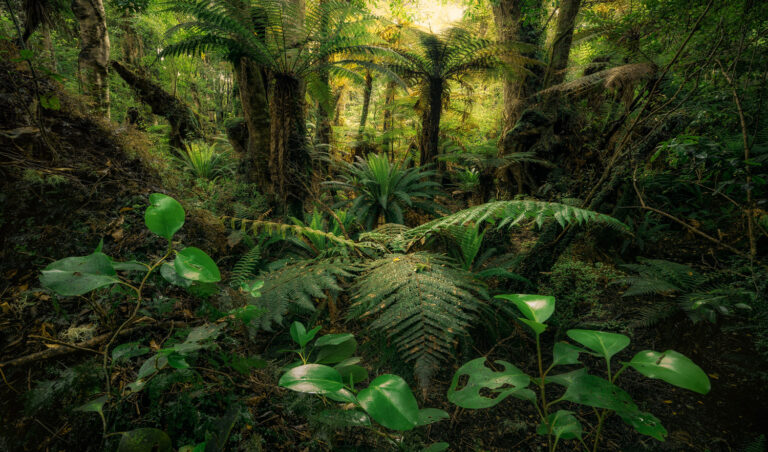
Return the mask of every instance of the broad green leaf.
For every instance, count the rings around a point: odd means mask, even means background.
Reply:
[[[357,342],[352,334],[329,334],[321,337],[314,343],[317,353],[316,362],[324,364],[331,364],[340,362],[349,358],[355,353],[357,346]]]
[[[290,334],[292,338],[299,346],[303,348],[306,344],[314,338],[318,331],[322,328],[318,326],[307,332],[306,327],[300,322],[294,321],[290,328]]]
[[[191,367],[186,361],[184,356],[176,352],[174,352],[167,355],[168,365],[175,369],[185,369]]]
[[[341,366],[337,364],[333,367],[340,373],[344,382],[350,384],[357,384],[366,380],[369,378],[368,370],[361,366],[352,364],[353,365],[347,365]]]
[[[553,383],[558,384],[562,386],[569,386],[575,379],[579,378],[584,375],[587,375],[587,368],[581,368],[576,370],[561,374],[555,375],[548,375],[545,379],[545,384]]]
[[[187,288],[191,287],[194,282],[190,280],[183,278],[176,273],[174,262],[164,262],[160,268],[160,273],[163,278],[168,282],[173,285],[180,287]]]
[[[531,328],[537,336],[541,334],[548,328],[546,324],[541,323],[531,320],[523,318],[518,318],[519,321],[525,324]]]
[[[221,276],[218,268],[214,261],[203,251],[195,247],[188,247],[176,253],[177,255],[174,263],[174,267],[178,275],[186,279],[206,283],[213,283],[221,280]]]
[[[553,354],[553,366],[562,365],[579,364],[579,354],[586,351],[581,348],[564,342],[558,342],[554,345]]]
[[[624,422],[634,428],[637,432],[654,438],[663,442],[668,433],[667,431],[659,419],[650,413],[645,413],[638,410],[628,410],[630,411],[617,412]]]
[[[118,452],[172,452],[172,446],[171,441],[167,434],[161,430],[153,428],[142,428],[130,431],[124,433],[118,446]]]
[[[150,352],[150,348],[139,344],[138,342],[131,342],[129,343],[121,344],[113,349],[111,356],[112,356],[112,360],[116,362],[125,361],[135,357],[141,356]]]
[[[342,389],[343,385],[341,375],[334,368],[319,364],[308,364],[293,368],[280,377],[279,386],[299,392],[323,394],[334,393]]]
[[[384,374],[373,380],[367,388],[360,391],[357,396],[360,406],[377,422],[387,428],[402,431],[410,430],[419,424],[419,410],[417,402],[407,383],[399,376],[388,374]]]
[[[419,421],[418,426],[424,426],[445,419],[450,418],[449,414],[443,410],[435,408],[424,408],[419,411]]]
[[[145,361],[140,368],[137,376],[137,380],[142,380],[158,371],[163,370],[168,364],[168,360],[166,355],[160,354],[156,354]]]
[[[581,425],[571,411],[565,410],[560,410],[549,415],[544,422],[539,425],[537,429],[537,434],[544,436],[550,434],[554,435],[556,440],[562,439],[566,440],[575,439],[581,439],[583,430]]]
[[[521,294],[509,294],[505,295],[497,295],[495,298],[505,299],[513,303],[527,319],[539,323],[543,323],[547,321],[553,313],[555,308],[555,299],[551,296]]]
[[[621,334],[600,331],[573,329],[567,331],[567,335],[573,340],[583,345],[609,361],[611,357],[629,345],[630,341],[629,337]]]
[[[342,388],[336,392],[324,394],[324,396],[330,399],[338,402],[349,403],[356,403],[356,397],[352,392],[345,388]]]
[[[40,281],[42,285],[60,295],[69,296],[81,295],[96,289],[119,282],[116,272],[112,265],[111,260],[108,256],[100,252],[95,252],[91,255],[79,257],[69,257],[54,262],[49,265],[41,272]]]
[[[499,360],[493,363],[504,370],[495,371],[485,366],[485,358],[478,358],[468,362],[459,368],[454,376],[447,395],[449,401],[463,408],[475,409],[492,407],[499,403],[507,397],[525,389],[530,384],[530,378],[519,369],[508,362]],[[460,380],[465,375],[469,378],[463,388],[456,390]],[[486,391],[487,395],[480,395],[484,389],[491,391]]]
[[[112,262],[112,265],[115,270],[122,271],[138,271],[147,272],[149,268],[145,265],[137,261],[133,260],[134,261],[120,262]]]
[[[145,224],[152,232],[170,241],[175,233],[183,226],[185,219],[185,211],[179,202],[172,198],[166,195],[158,193],[154,193],[149,196],[150,205],[145,212]]]
[[[660,379],[670,384],[702,394],[708,393],[711,388],[710,380],[704,371],[687,357],[673,350],[668,350],[662,353],[649,350],[638,352],[627,364],[648,378]]]
[[[434,443],[422,449],[421,452],[440,452],[444,451],[448,449],[450,445],[446,442],[437,442],[439,443]]]
[[[95,412],[102,416],[103,416],[103,408],[106,403],[109,397],[105,395],[90,401],[74,409],[74,411],[91,412]]]
[[[562,398],[565,400],[584,405],[616,411],[636,411],[637,407],[629,394],[617,386],[602,378],[587,374],[583,374],[571,382]]]

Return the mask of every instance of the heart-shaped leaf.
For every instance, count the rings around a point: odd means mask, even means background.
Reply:
[[[96,289],[119,282],[116,272],[109,257],[101,252],[95,252],[91,255],[79,257],[69,257],[54,262],[49,265],[41,272],[40,281],[42,285],[60,295],[67,296],[81,295]]]
[[[377,422],[387,428],[402,431],[411,430],[420,423],[419,410],[417,402],[410,388],[402,378],[396,375],[384,374],[373,380],[367,388],[360,391],[357,396],[360,406]]]
[[[500,371],[494,371],[485,366],[485,358],[478,358],[468,362],[458,369],[454,376],[447,395],[451,402],[463,408],[475,409],[492,407],[499,403],[507,397],[517,392],[525,390],[530,382],[530,378],[515,366],[505,361],[494,361],[495,365],[504,369]],[[464,376],[469,377],[464,388],[457,390],[460,380]],[[488,395],[481,395],[481,390],[490,390]],[[500,390],[501,386],[509,386]]]
[[[167,434],[159,429],[151,428],[141,428],[123,433],[121,440],[118,446],[118,452],[172,452],[172,446],[171,441]]]
[[[507,294],[505,295],[498,295],[494,298],[504,299],[512,302],[518,308],[526,319],[539,323],[543,323],[547,321],[554,312],[555,306],[555,298],[551,296],[523,294]]]
[[[575,329],[567,330],[567,335],[572,339],[593,351],[598,355],[610,361],[611,357],[628,346],[630,342],[630,338],[621,334],[599,331]]]
[[[299,392],[323,394],[334,393],[342,389],[343,385],[341,376],[338,371],[330,367],[319,364],[308,364],[293,368],[280,377],[279,386]]]
[[[704,371],[687,357],[673,350],[668,350],[662,353],[649,350],[645,350],[636,354],[631,361],[627,364],[648,378],[660,379],[666,382],[679,387],[703,394],[709,393],[711,387],[710,380]]]
[[[86,403],[74,409],[74,411],[91,412],[95,412],[103,416],[103,408],[106,403],[109,397],[105,395],[97,398]]]
[[[330,399],[338,402],[349,403],[356,403],[357,400],[354,394],[350,390],[343,388],[335,392],[324,394],[324,396]]]
[[[602,378],[587,374],[582,374],[576,378],[568,385],[565,394],[561,397],[565,400],[584,405],[616,411],[635,411],[637,408],[630,395],[617,386]]]
[[[549,415],[544,422],[539,425],[537,429],[537,434],[545,436],[551,434],[555,436],[556,441],[560,439],[568,440],[571,439],[582,439],[582,427],[580,423],[573,414],[573,412],[566,410],[560,410]]]
[[[553,354],[553,366],[562,365],[579,364],[579,354],[586,351],[584,349],[564,342],[558,342],[554,345]]]
[[[221,280],[220,272],[214,261],[203,251],[195,247],[188,247],[178,252],[174,263],[174,267],[177,274],[183,278],[190,280],[206,283],[213,283]]]
[[[145,212],[145,224],[152,232],[170,241],[175,233],[183,226],[185,219],[185,211],[179,202],[165,194],[155,193],[149,196],[150,205]]]

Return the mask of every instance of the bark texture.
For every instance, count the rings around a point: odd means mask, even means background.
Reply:
[[[560,6],[557,17],[556,32],[552,46],[550,63],[547,70],[545,88],[562,83],[565,78],[575,24],[576,17],[579,11],[581,0],[562,0]]]
[[[147,78],[140,76],[116,61],[112,61],[111,66],[135,92],[140,101],[150,106],[153,114],[165,117],[171,125],[170,144],[179,149],[184,149],[182,142],[199,136],[199,121],[193,112],[183,101],[168,93],[155,83]]]
[[[371,72],[367,70],[365,78],[365,82],[363,94],[363,100],[361,114],[357,135],[357,144],[355,145],[354,152],[355,157],[363,157],[367,150],[364,134],[369,112],[373,83],[373,78]]]
[[[84,93],[94,99],[98,110],[109,116],[109,100],[108,71],[110,55],[110,42],[107,27],[105,10],[102,0],[72,0],[71,8],[79,24],[80,52],[78,58],[78,67],[80,80]]]
[[[246,59],[242,59],[235,64],[235,76],[239,89],[239,97],[248,134],[246,149],[247,163],[245,170],[250,181],[258,184],[263,193],[272,193],[269,174],[268,162],[270,153],[270,116],[267,87],[268,83],[268,77],[264,70]]]
[[[439,130],[442,107],[443,79],[430,79],[427,93],[427,102],[422,114],[422,129],[419,139],[420,165],[422,166],[435,163],[437,159],[439,150]]]

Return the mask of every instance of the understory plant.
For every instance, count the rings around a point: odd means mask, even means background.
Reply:
[[[192,371],[188,360],[195,358],[198,352],[213,348],[213,341],[229,323],[205,324],[192,328],[182,342],[160,348],[139,367],[135,381],[118,390],[112,387],[112,378],[116,365],[149,353],[151,349],[135,341],[112,347],[121,334],[140,321],[136,318],[147,300],[145,293],[150,276],[158,271],[167,282],[190,290],[215,288],[215,283],[221,280],[220,272],[214,261],[201,249],[193,247],[180,248],[172,239],[185,222],[185,211],[179,202],[165,194],[155,193],[149,196],[150,204],[145,212],[144,221],[150,231],[167,240],[167,248],[162,256],[148,263],[134,261],[118,262],[102,252],[101,245],[89,256],[66,258],[53,262],[43,270],[40,279],[42,286],[62,296],[80,296],[101,288],[113,286],[113,292],[125,294],[126,302],[133,304],[128,316],[108,337],[106,343],[98,353],[103,356],[102,369],[106,379],[103,393],[75,410],[98,413],[102,421],[105,437],[107,437],[107,423],[104,411],[106,406],[115,406],[143,390],[148,383],[166,369],[181,371]],[[122,433],[118,451],[139,452],[151,450],[171,451],[171,440],[164,431],[154,428],[141,428]],[[262,313],[253,305],[228,312],[230,321],[250,322]],[[202,445],[204,450],[223,450],[229,430],[216,433],[208,446]],[[241,369],[261,365],[259,360],[241,360],[235,364],[230,356],[230,367]],[[241,284],[241,290],[258,297],[259,284],[248,281]]]
[[[509,362],[498,360],[488,365],[485,358],[478,358],[463,365],[455,374],[448,392],[448,399],[459,407],[471,409],[490,408],[510,396],[530,402],[537,412],[540,422],[536,432],[546,437],[549,451],[554,451],[562,440],[577,440],[585,451],[598,451],[603,427],[608,416],[615,414],[641,434],[663,441],[667,433],[660,420],[650,413],[642,412],[629,394],[617,385],[619,376],[629,367],[649,378],[659,379],[678,387],[702,394],[709,393],[710,381],[702,369],[685,356],[673,350],[662,352],[649,350],[639,351],[630,361],[622,361],[618,370],[612,364],[612,358],[630,344],[630,338],[621,334],[599,331],[577,329],[567,330],[568,337],[581,346],[559,341],[554,346],[551,364],[545,368],[540,336],[547,328],[546,322],[555,311],[555,299],[549,296],[513,294],[496,296],[513,304],[523,316],[517,319],[531,329],[535,336],[538,377],[531,377]],[[596,418],[591,433],[591,447],[587,445],[582,425],[575,412],[565,409],[554,410],[555,406],[564,402],[592,407]],[[605,359],[604,376],[592,375],[579,359],[582,353]],[[555,367],[579,365],[578,369],[554,375],[550,374]],[[550,385],[565,389],[551,390]]]
[[[235,172],[232,162],[229,161],[225,152],[221,150],[217,144],[210,144],[202,141],[186,143],[184,150],[176,150],[176,159],[181,163],[184,170],[189,172],[199,179],[215,180],[222,176],[231,175]]]
[[[358,345],[352,333],[326,334],[314,340],[321,327],[317,326],[308,331],[302,323],[294,322],[289,330],[292,338],[299,348],[292,351],[299,357],[279,379],[279,386],[301,393],[314,394],[341,404],[334,409],[323,412],[321,416],[345,419],[348,425],[363,427],[375,432],[398,448],[398,438],[373,426],[372,421],[387,429],[403,432],[450,417],[445,411],[433,408],[419,408],[416,398],[403,378],[392,374],[383,374],[373,379],[366,388],[357,390],[356,385],[370,379],[367,370],[358,364],[361,358],[353,356]],[[341,410],[343,416],[337,416]]]

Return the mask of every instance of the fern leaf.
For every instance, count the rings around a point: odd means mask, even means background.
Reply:
[[[439,364],[451,357],[457,337],[466,333],[474,320],[481,298],[488,298],[484,286],[475,279],[471,273],[458,269],[444,256],[423,252],[410,254],[389,254],[369,265],[364,275],[357,280],[354,286],[350,318],[372,318],[371,327],[387,334],[402,353],[406,361],[414,364],[415,374],[421,387],[426,388],[431,377]]]
[[[253,278],[255,269],[261,258],[261,247],[257,245],[253,247],[242,256],[235,265],[231,273],[230,282],[231,287],[236,288],[240,287],[244,283]]]

